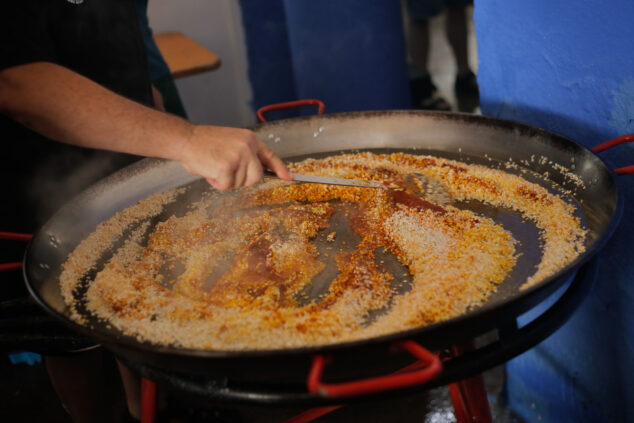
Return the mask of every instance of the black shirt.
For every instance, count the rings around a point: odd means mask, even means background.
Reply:
[[[153,105],[146,57],[133,0],[12,0],[3,4],[0,16],[0,32],[3,43],[0,47],[0,70],[23,64],[42,61],[51,62],[68,68],[123,96],[147,105]],[[74,147],[46,139],[6,117],[0,115],[0,135],[3,148],[3,161],[0,186],[2,190],[3,205],[0,209],[0,230],[28,232],[35,231],[56,210],[84,188],[115,170],[137,159],[131,156]]]

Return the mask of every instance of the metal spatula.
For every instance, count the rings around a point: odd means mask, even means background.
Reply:
[[[435,204],[442,206],[449,204],[451,201],[451,197],[443,185],[437,181],[422,174],[418,173],[409,173],[404,180],[399,183],[388,181],[367,181],[355,179],[317,176],[291,173],[294,182],[323,184],[385,189],[398,188],[403,188],[416,195],[426,199]],[[264,170],[264,177],[275,178],[279,178],[276,174],[269,170]]]
[[[406,189],[412,193],[429,201],[440,206],[444,206],[452,202],[452,198],[448,191],[440,182],[421,173],[409,173],[403,182]]]

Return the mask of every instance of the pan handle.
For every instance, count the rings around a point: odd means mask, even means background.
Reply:
[[[0,231],[0,240],[8,240],[29,241],[34,235],[21,233],[6,232]],[[22,262],[11,262],[9,263],[0,263],[0,272],[22,269]]]
[[[28,241],[32,239],[33,235],[31,234],[9,232],[6,232],[0,231],[0,239],[5,240],[15,240]]]
[[[257,112],[256,115],[259,122],[267,122],[263,115],[265,113],[270,111],[279,110],[298,107],[309,106],[317,106],[318,110],[317,114],[323,114],[325,109],[325,105],[322,101],[314,99],[305,99],[303,100],[293,101],[281,103],[273,104],[261,107]]]
[[[400,371],[393,374],[360,380],[333,384],[326,384],[321,381],[322,374],[325,366],[326,359],[324,355],[318,355],[313,358],[313,362],[307,382],[307,386],[310,393],[328,397],[347,397],[379,392],[411,386],[426,382],[436,377],[442,371],[442,365],[439,356],[430,352],[414,341],[409,340],[393,343],[391,350],[405,350],[420,361],[402,370],[409,370],[415,367],[417,370],[405,371]]]
[[[592,150],[593,152],[598,153],[606,150],[623,143],[630,142],[634,142],[634,133],[629,135],[625,135],[612,139],[594,147]],[[618,175],[633,174],[634,172],[634,165],[629,166],[615,169],[614,172]]]

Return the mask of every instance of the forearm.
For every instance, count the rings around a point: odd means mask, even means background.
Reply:
[[[263,166],[270,168],[282,178],[291,180],[291,176],[283,162],[249,130],[217,126],[194,125],[178,117],[136,103],[106,89],[86,78],[63,67],[49,63],[39,62],[8,68],[0,73],[0,113],[7,115],[31,129],[54,140],[80,146],[180,161],[188,172],[204,177],[217,189],[226,189],[252,185],[261,179]]]
[[[158,111],[127,99],[110,91],[88,79],[63,67],[50,63],[38,62],[7,69],[0,73],[0,113],[7,115],[31,129],[54,140],[80,146],[110,150],[145,156],[180,160],[183,147],[191,136],[194,126],[181,118]]]

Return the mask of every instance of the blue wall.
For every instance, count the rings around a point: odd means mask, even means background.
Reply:
[[[315,1],[311,0],[241,0],[242,13],[245,30],[254,109],[273,103],[306,98],[316,98],[325,102],[327,112],[409,108],[408,78],[400,2],[391,0],[348,0],[344,1],[332,0]]]
[[[253,94],[253,104],[254,111],[265,105],[293,100],[297,97],[295,87],[293,67],[290,51],[284,7],[281,0],[241,0],[242,18],[247,43],[248,63],[248,72]]]
[[[284,0],[287,17],[289,37],[297,93],[300,98],[317,98],[325,101],[328,112],[407,108],[409,104],[408,78],[400,2],[391,0],[348,0],[344,1]]]
[[[634,132],[634,0],[476,0],[475,15],[479,57],[478,75],[483,113],[545,128],[569,137],[589,147],[616,136]],[[254,108],[271,103],[311,97],[326,101],[327,112],[370,109],[406,108],[409,104],[399,1],[323,0],[241,0],[247,43],[250,75],[254,96]],[[528,422],[634,422],[634,262],[632,255],[634,248],[634,176],[619,177],[619,188],[625,199],[625,208],[620,227],[600,256],[602,276],[591,295],[567,324],[554,335],[534,349],[509,363],[508,393],[512,404]],[[634,144],[600,154],[612,168],[634,164]]]
[[[522,122],[551,130],[569,137],[589,147],[616,136],[634,132],[634,0],[530,0],[476,0],[474,16],[478,43],[481,105],[484,114]],[[620,192],[625,196],[625,211],[616,234],[600,255],[602,276],[591,295],[568,323],[558,332],[534,349],[508,364],[508,388],[510,403],[530,422],[634,422],[634,242],[634,176],[621,176],[618,181]],[[613,168],[634,164],[634,144],[627,144],[600,155]]]

